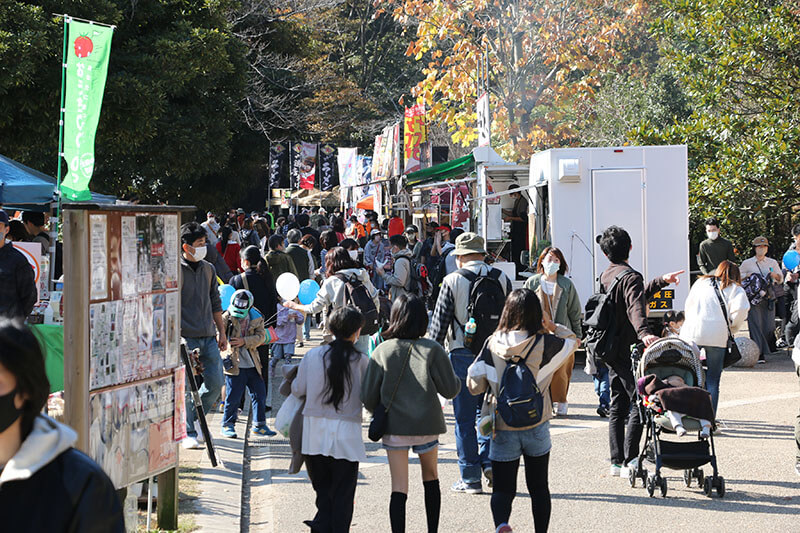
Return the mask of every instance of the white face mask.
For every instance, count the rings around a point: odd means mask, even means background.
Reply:
[[[708,238],[712,240],[716,240],[719,236],[719,231],[708,231],[707,234]]]
[[[549,276],[557,273],[560,267],[560,263],[554,262],[543,262],[543,268],[546,275]]]
[[[352,260],[357,261],[358,259],[358,250],[349,250],[348,253],[349,255]]]
[[[206,257],[207,251],[207,246],[203,245],[205,246],[197,247],[196,246],[194,254],[192,254],[194,261],[198,262],[202,260]]]

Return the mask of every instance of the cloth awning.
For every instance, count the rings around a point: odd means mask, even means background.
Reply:
[[[411,173],[406,176],[406,186],[416,186],[427,183],[441,181],[454,177],[465,175],[475,170],[476,163],[474,155],[471,153],[463,157]]]
[[[374,210],[375,199],[375,195],[368,195],[359,200],[356,204],[356,208],[360,209],[369,210]]]

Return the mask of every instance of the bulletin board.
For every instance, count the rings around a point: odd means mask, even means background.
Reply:
[[[79,432],[78,446],[100,465],[118,489],[178,466],[177,441],[185,436],[184,369],[180,361],[180,244],[179,233],[181,212],[194,208],[156,206],[94,206],[79,204],[64,208],[65,411],[67,422]]]

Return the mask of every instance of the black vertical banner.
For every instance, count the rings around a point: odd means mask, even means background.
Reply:
[[[289,153],[285,143],[278,143],[270,145],[269,170],[269,180],[270,188],[275,189],[286,189],[290,188],[289,173]]]
[[[319,155],[319,171],[317,174],[319,177],[319,188],[323,191],[329,191],[339,184],[338,168],[336,155],[337,150],[335,145],[327,143],[320,144]]]

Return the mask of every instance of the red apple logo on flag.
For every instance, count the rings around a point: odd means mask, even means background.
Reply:
[[[85,36],[81,36],[76,38],[74,42],[74,48],[76,56],[80,58],[84,58],[89,56],[93,49],[93,42],[89,37]]]

